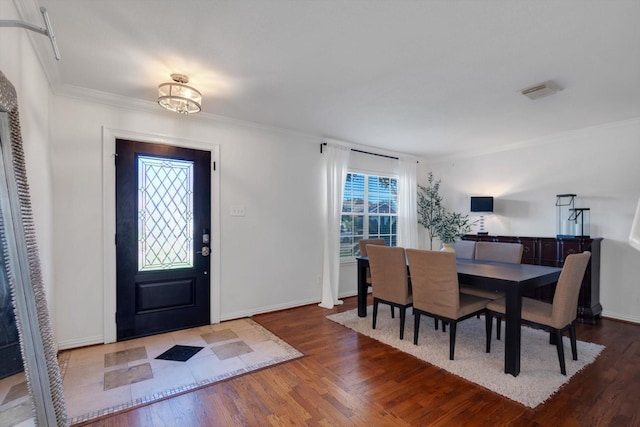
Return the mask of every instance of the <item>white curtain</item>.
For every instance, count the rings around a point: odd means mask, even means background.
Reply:
[[[629,237],[629,244],[636,249],[640,251],[640,200],[639,200],[634,219],[632,223],[631,231]]]
[[[323,269],[322,282],[322,297],[320,306],[324,308],[330,308],[343,303],[338,299],[340,260],[340,233],[342,206],[344,187],[348,168],[350,149],[342,146],[328,144],[324,147],[326,162],[326,208]]]
[[[418,248],[417,211],[417,195],[416,160],[409,158],[400,158],[399,163],[398,202],[398,237],[397,246],[408,248]]]

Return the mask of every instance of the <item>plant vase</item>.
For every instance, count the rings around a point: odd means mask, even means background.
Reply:
[[[453,243],[442,243],[442,247],[440,251],[444,252],[448,252],[455,253],[455,248]]]

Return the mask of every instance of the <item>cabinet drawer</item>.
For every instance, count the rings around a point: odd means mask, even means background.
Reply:
[[[519,241],[523,246],[522,263],[529,264],[536,264],[537,260],[537,247],[535,239],[524,238],[520,238]]]
[[[558,262],[558,256],[557,239],[550,239],[544,238],[540,240],[540,261],[541,265],[556,266]]]
[[[560,259],[565,260],[568,255],[576,254],[582,252],[580,242],[576,240],[567,240],[563,239],[559,240],[560,252]]]

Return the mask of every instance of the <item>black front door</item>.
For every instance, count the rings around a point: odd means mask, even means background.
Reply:
[[[210,323],[210,274],[209,269],[211,181],[211,152],[117,139],[116,144],[116,215],[117,311],[116,316],[118,340],[126,339],[203,325]]]

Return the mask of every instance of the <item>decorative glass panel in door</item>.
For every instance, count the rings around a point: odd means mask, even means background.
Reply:
[[[138,156],[138,172],[139,176],[138,205],[139,258],[138,265],[139,271],[144,271],[193,267],[193,173],[194,165],[192,161],[187,161]]]

